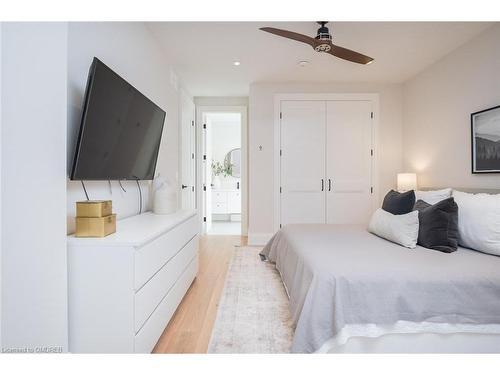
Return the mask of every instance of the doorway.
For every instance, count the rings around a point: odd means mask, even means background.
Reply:
[[[201,199],[203,216],[202,223],[203,232],[210,235],[246,235],[246,108],[236,107],[227,107],[225,108],[206,108],[199,111],[199,116],[202,120],[201,135],[202,156],[199,170],[202,183],[201,189],[202,195]]]

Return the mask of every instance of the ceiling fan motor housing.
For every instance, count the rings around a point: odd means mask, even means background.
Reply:
[[[321,24],[321,27],[318,29],[316,38],[314,38],[318,40],[322,43],[317,44],[314,49],[318,52],[329,52],[331,49],[331,45],[332,37],[330,33],[329,34],[329,29],[325,26],[326,22],[317,22]]]

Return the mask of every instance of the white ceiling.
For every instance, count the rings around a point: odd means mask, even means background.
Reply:
[[[328,24],[335,44],[360,52],[374,58],[374,63],[364,66],[338,59],[327,54],[316,53],[310,46],[260,31],[259,27],[270,26],[315,36],[318,25],[313,22],[236,22],[150,22],[147,26],[163,47],[175,70],[193,96],[247,96],[251,82],[403,82],[438,60],[488,27],[492,23],[462,22],[337,22]],[[302,59],[311,63],[305,68],[298,65]],[[241,61],[241,66],[234,66],[233,61]]]

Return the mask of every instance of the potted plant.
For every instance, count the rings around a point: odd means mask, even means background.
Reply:
[[[221,183],[220,176],[222,175],[226,178],[232,174],[233,165],[230,163],[220,163],[222,162],[212,160],[211,169],[212,167],[212,176],[213,176],[212,180],[214,188],[218,189],[221,187]]]

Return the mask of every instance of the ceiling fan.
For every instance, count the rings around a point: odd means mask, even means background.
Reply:
[[[260,28],[260,30],[264,31],[283,37],[295,40],[309,45],[313,47],[315,51],[327,53],[342,59],[360,64],[369,64],[374,61],[374,59],[365,55],[359,53],[333,44],[332,41],[332,36],[329,32],[329,30],[325,25],[329,22],[323,21],[316,22],[322,26],[317,30],[317,35],[315,38],[290,31],[269,27]]]

